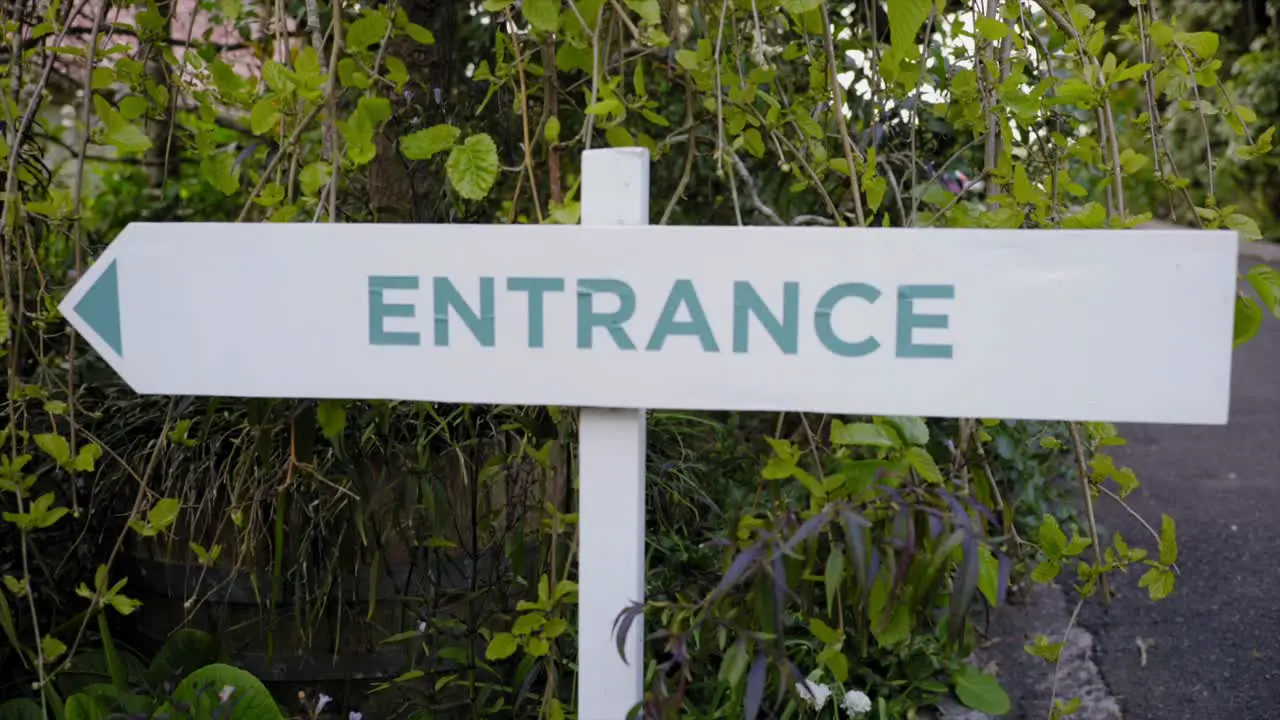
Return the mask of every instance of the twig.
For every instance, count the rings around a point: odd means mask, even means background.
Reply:
[[[741,177],[746,187],[753,208],[770,220],[774,225],[787,225],[777,214],[774,210],[765,205],[759,195],[754,182],[740,158],[731,149],[726,151],[730,158],[739,177]]]
[[[1056,694],[1062,658],[1066,651],[1069,635],[1076,622],[1084,601],[1082,597],[1077,603],[1070,618],[1067,626],[1063,633],[1062,648],[1055,663],[1049,706],[1051,715],[1056,703]]]
[[[832,95],[833,108],[842,142],[842,147],[849,172],[850,188],[856,219],[860,227],[866,225],[856,164],[854,160],[854,146],[844,114],[844,104],[845,94],[838,81],[838,71],[828,10],[825,2],[820,5],[822,13],[824,41],[828,63],[828,80]]]
[[[1094,553],[1099,572],[1103,573],[1103,560],[1092,499],[1091,490],[1090,475],[1085,456],[1085,449],[1079,433],[1078,422],[1069,422],[1068,427],[1073,447],[1085,503]],[[1102,573],[1101,580],[1104,602],[1109,604],[1109,589],[1106,574]]]
[[[254,200],[260,193],[267,182],[270,175],[286,152],[296,143],[304,131],[319,113],[323,105],[317,104],[299,123],[291,134],[279,148],[260,176],[259,180],[246,202],[238,216],[236,222],[243,222]]]

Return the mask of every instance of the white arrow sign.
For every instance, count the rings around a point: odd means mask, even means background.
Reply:
[[[1000,230],[439,225],[135,224],[130,225],[77,283],[60,307],[72,324],[136,391],[156,394],[417,400],[601,407],[801,411],[942,416],[1216,423],[1227,421],[1237,256],[1236,233],[1196,231],[1006,231]]]

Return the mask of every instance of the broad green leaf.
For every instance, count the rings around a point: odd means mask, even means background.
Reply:
[[[840,548],[832,546],[824,571],[824,586],[828,613],[832,612],[837,591],[842,583],[844,578],[845,554]]]
[[[627,6],[639,15],[646,24],[653,25],[661,25],[661,10],[657,0],[625,0]]]
[[[886,4],[890,29],[892,47],[897,54],[903,57],[914,57],[913,51],[917,49],[916,35],[931,14],[934,4],[933,0],[895,0]]]
[[[148,522],[155,528],[159,530],[165,530],[174,523],[179,513],[181,505],[179,500],[174,498],[164,498],[159,501],[156,504],[148,514]]]
[[[378,12],[370,12],[351,24],[347,31],[345,39],[347,46],[364,52],[372,45],[382,42],[391,26],[390,20]]]
[[[331,442],[336,442],[345,430],[347,420],[345,403],[334,400],[323,400],[317,406],[317,419],[324,437]]]
[[[351,58],[347,57],[342,59],[339,63],[338,69],[339,79],[344,88],[367,89],[371,86],[372,81],[368,74]]]
[[[44,660],[47,663],[57,658],[67,651],[67,645],[53,636],[46,635],[41,642],[41,649]]]
[[[975,28],[982,37],[990,41],[998,41],[1003,39],[1009,35],[1009,26],[995,18],[983,16],[977,19],[975,23]]]
[[[136,95],[130,95],[121,99],[119,103],[119,110],[123,118],[127,120],[134,120],[144,115],[149,106],[147,101],[144,97]]]
[[[781,0],[782,7],[794,15],[798,17],[817,9],[822,4],[822,0]]]
[[[1158,567],[1152,567],[1140,578],[1139,587],[1144,587],[1148,589],[1150,600],[1160,600],[1166,598],[1172,593],[1175,585],[1175,577],[1172,571]]]
[[[1025,165],[1019,163],[1014,166],[1014,175],[1012,189],[1014,200],[1020,204],[1030,204],[1035,202],[1038,195],[1028,176]]]
[[[875,175],[865,181],[864,188],[866,194],[868,207],[873,211],[878,210],[882,202],[887,190],[887,181],[883,176]]]
[[[235,162],[235,156],[226,151],[216,151],[201,158],[200,167],[204,178],[225,195],[234,195],[240,188],[241,167]]]
[[[125,154],[146,152],[152,145],[152,141],[141,128],[127,120],[100,95],[94,93],[93,100],[96,114],[103,123],[104,129],[101,138],[102,144],[108,145]]]
[[[440,124],[426,129],[420,130],[400,138],[400,148],[403,155],[409,160],[426,160],[438,153],[452,148],[460,134],[460,130],[452,125]]]
[[[518,644],[515,636],[509,633],[498,633],[489,641],[485,654],[485,658],[490,661],[496,661],[505,659],[514,654],[518,647]]]
[[[395,56],[388,55],[383,59],[386,66],[386,79],[393,83],[398,91],[403,89],[404,85],[408,82],[409,77],[405,63]]]
[[[413,23],[408,23],[405,27],[405,31],[409,37],[419,44],[428,45],[434,44],[435,40],[433,34],[426,28],[420,25]]]
[[[1250,270],[1246,275],[1246,279],[1262,301],[1262,305],[1271,312],[1275,318],[1280,319],[1280,272],[1266,265],[1258,265]]]
[[[559,140],[561,125],[557,117],[552,116],[548,119],[544,129],[544,139],[550,144],[557,143]]]
[[[332,168],[329,162],[317,161],[309,164],[303,168],[299,174],[299,185],[304,194],[308,196],[313,196],[328,183],[332,173]]]
[[[294,89],[297,84],[297,79],[292,71],[280,63],[273,60],[267,60],[262,67],[262,77],[267,86],[275,93],[286,94]]]
[[[1263,315],[1262,311],[1251,298],[1243,296],[1237,296],[1236,300],[1234,320],[1234,336],[1233,347],[1238,347],[1253,338],[1260,329]]]
[[[1219,37],[1217,33],[1206,31],[1203,32],[1185,33],[1179,34],[1177,38],[1180,44],[1184,46],[1202,60],[1210,59],[1216,54],[1219,46]]]
[[[821,642],[828,645],[839,643],[841,639],[840,633],[835,629],[831,627],[819,618],[809,618],[809,625],[810,632]]]
[[[982,545],[979,549],[979,572],[978,589],[992,607],[997,605],[999,591],[999,562],[989,547]]]
[[[95,90],[110,87],[115,81],[115,73],[110,67],[102,66],[98,66],[93,69],[91,76],[91,88]]]
[[[607,129],[605,133],[606,140],[611,147],[634,147],[636,143],[632,135],[623,127],[618,124]]]
[[[283,720],[283,716],[270,693],[262,683],[249,672],[229,665],[217,663],[202,667],[189,674],[179,685],[170,702],[176,705],[180,704],[188,710],[182,715],[195,718],[217,717],[221,720]],[[166,702],[152,717],[176,717],[173,706]],[[230,694],[234,701],[223,703],[219,695],[227,688],[232,688]]]
[[[356,166],[364,165],[371,161],[376,155],[377,149],[373,142],[374,126],[369,116],[357,109],[346,121],[339,121],[339,129],[346,143],[346,156]]]
[[[453,146],[446,163],[446,172],[449,182],[462,197],[472,200],[479,200],[486,196],[496,180],[499,168],[496,144],[488,134],[480,133],[469,137],[462,144]]]
[[[833,419],[831,433],[831,443],[839,445],[871,446],[889,448],[895,447],[897,443],[882,426],[869,423],[860,423],[846,424],[837,419]]]
[[[1228,215],[1224,222],[1227,228],[1237,231],[1245,241],[1255,241],[1262,239],[1262,234],[1257,222],[1248,216],[1240,213],[1233,213]]]
[[[59,465],[66,466],[70,463],[71,457],[69,445],[67,439],[57,434],[45,433],[32,436],[36,446],[54,459]]]
[[[1063,227],[1069,229],[1095,229],[1102,228],[1106,222],[1106,211],[1103,205],[1095,201],[1089,203],[1080,211],[1068,216],[1063,219]]]
[[[969,708],[991,715],[1003,715],[1011,711],[1011,700],[996,679],[971,665],[966,664],[953,676],[957,697]]]
[[[561,0],[523,0],[521,6],[522,14],[534,28],[544,32],[554,32],[559,29],[561,6]]]
[[[922,446],[928,443],[929,437],[929,431],[926,423],[921,417],[907,416],[887,416],[881,419],[891,426],[905,442],[911,445],[918,445]]]
[[[367,95],[358,100],[357,110],[367,118],[372,126],[376,129],[391,117],[391,108],[390,101],[386,98]]]
[[[766,152],[766,148],[762,137],[759,131],[755,128],[747,128],[743,134],[744,146],[751,155],[757,158],[763,158]]]
[[[1054,516],[1047,513],[1043,515],[1042,522],[1038,531],[1038,535],[1041,549],[1047,557],[1055,560],[1061,558],[1067,547],[1068,542],[1065,534],[1061,529],[1057,520]]]
[[[278,98],[271,96],[267,96],[259,100],[253,105],[250,115],[250,124],[252,132],[257,135],[262,135],[278,128],[281,115]]]
[[[1122,153],[1120,157],[1121,166],[1126,174],[1133,174],[1139,171],[1149,163],[1149,158],[1144,154],[1137,152],[1130,148],[1126,148]]]

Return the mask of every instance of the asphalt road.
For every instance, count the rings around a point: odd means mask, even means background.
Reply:
[[[1280,323],[1269,317],[1257,337],[1234,354],[1230,419],[1225,427],[1130,425],[1121,428],[1129,444],[1113,453],[1117,461],[1134,468],[1143,485],[1127,499],[1158,530],[1162,511],[1178,522],[1180,576],[1171,597],[1154,603],[1137,583],[1141,570],[1132,571],[1116,588],[1119,593],[1106,608],[1099,602],[1087,602],[1080,621],[1096,638],[1095,660],[1110,691],[1120,703],[1125,720],[1258,720],[1280,718]],[[1149,534],[1122,509],[1104,498],[1098,516],[1105,538],[1118,529],[1128,541],[1142,539],[1155,551]],[[1258,261],[1242,260],[1242,272]]]

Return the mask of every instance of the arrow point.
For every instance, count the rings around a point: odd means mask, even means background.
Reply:
[[[116,260],[112,259],[109,265],[99,276],[75,306],[75,312],[117,355],[122,356],[122,341],[120,317],[120,309]]]

